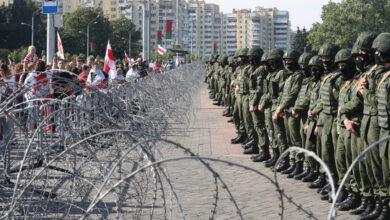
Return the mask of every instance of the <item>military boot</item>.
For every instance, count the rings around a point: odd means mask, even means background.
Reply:
[[[228,109],[226,109],[222,114],[222,116],[226,116],[227,112],[228,114]]]
[[[352,195],[353,194],[349,194],[347,190],[344,189],[346,188],[342,188],[340,192],[340,195],[337,201],[336,202],[336,207],[338,207],[342,205],[348,200],[350,200],[350,198]]]
[[[261,148],[262,152],[257,156],[252,159],[253,162],[262,162],[267,160],[271,157],[269,151],[268,147],[266,146],[262,146]]]
[[[257,145],[256,144],[252,144],[251,146],[246,149],[245,149],[243,153],[246,154],[257,154],[259,153],[259,149]]]
[[[294,177],[295,180],[301,180],[310,174],[311,170],[311,168],[306,168],[303,172],[295,176]]]
[[[227,117],[232,117],[233,116],[231,111],[230,110],[226,116]]]
[[[238,144],[242,142],[246,139],[246,135],[242,134],[239,134],[237,137],[231,140],[231,144]]]
[[[290,161],[290,165],[289,168],[281,172],[283,174],[288,174],[292,173],[295,169],[296,165],[295,159],[291,159]]]
[[[328,182],[326,185],[321,188],[319,188],[317,189],[317,193],[322,194],[320,195],[324,195],[328,193],[329,191],[330,185]]]
[[[297,161],[294,171],[287,176],[289,178],[293,178],[298,175],[302,173],[303,171],[303,161],[299,161],[298,163]]]
[[[355,215],[359,215],[363,213],[366,209],[369,203],[374,204],[374,200],[370,197],[363,197],[361,201],[360,206],[359,206],[356,208],[349,211],[350,214]]]
[[[233,118],[231,118],[226,122],[231,123],[235,122],[234,121]]]
[[[281,172],[289,168],[290,164],[289,163],[290,160],[288,156],[287,156],[282,159],[282,160],[275,169],[276,169],[276,172]]]
[[[313,171],[315,170],[310,170],[310,173],[303,178],[302,181],[305,182],[311,182],[315,181],[318,177],[318,173],[316,172]]]
[[[360,197],[355,193],[350,193],[345,201],[339,205],[338,209],[340,210],[338,211],[346,211],[357,208],[360,205],[361,201]]]
[[[247,145],[249,142],[250,141],[248,137],[246,135],[246,137],[242,142],[241,141],[242,145]]]
[[[361,220],[373,220],[379,217],[382,211],[382,208],[383,206],[381,201],[377,200],[375,203],[375,207],[371,212],[367,213],[366,214],[367,208],[366,211],[361,214],[358,219]]]
[[[319,176],[313,183],[309,184],[309,188],[321,188],[326,185],[326,178],[324,173],[320,174]]]
[[[390,209],[388,205],[384,205],[382,209],[382,211],[380,215],[377,219],[378,220],[389,220],[390,218]]]
[[[273,150],[273,154],[272,158],[271,158],[265,162],[265,166],[267,167],[271,167],[274,166],[280,155],[279,149],[278,148],[274,148]]]

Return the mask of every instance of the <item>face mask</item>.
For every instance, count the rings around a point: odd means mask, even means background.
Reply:
[[[374,56],[375,60],[375,63],[379,65],[379,64],[383,64],[382,60],[380,56],[381,55],[376,53]]]
[[[346,80],[351,78],[354,74],[354,72],[353,72],[351,67],[349,63],[348,65],[344,66],[345,67],[339,68],[339,69],[342,74],[343,79],[345,79]]]
[[[323,61],[323,64],[324,68],[328,70],[328,69],[332,68],[333,63],[330,59],[329,61]]]
[[[269,62],[272,69],[273,70],[274,70],[278,68],[278,64],[277,61],[274,60],[270,60]]]
[[[366,63],[364,60],[355,60],[355,63],[358,69],[360,70],[364,70]]]
[[[266,62],[265,65],[265,67],[266,71],[270,72],[272,69],[270,64],[268,63],[270,62]]]
[[[312,81],[316,81],[320,78],[321,74],[322,74],[320,69],[318,68],[314,68],[310,70],[312,71],[311,72],[313,79],[312,77]]]
[[[302,69],[301,68],[303,75],[308,76],[309,75],[309,71],[310,71],[308,67],[306,67]]]

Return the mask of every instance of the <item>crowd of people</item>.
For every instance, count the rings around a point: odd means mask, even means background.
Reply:
[[[209,86],[211,99],[215,101],[214,105],[223,105],[226,109],[222,116],[231,117],[230,122],[234,123],[238,136],[230,140],[232,144],[242,144],[244,154],[254,154],[251,158],[254,162],[264,162],[265,166],[287,175],[287,177],[309,183],[308,188],[316,188],[322,200],[332,201],[330,193],[330,179],[326,178],[325,171],[316,160],[301,153],[293,152],[276,166],[279,156],[290,147],[299,147],[316,153],[325,163],[330,170],[335,186],[340,186],[343,178],[351,164],[364,150],[379,140],[390,135],[390,33],[377,34],[363,31],[358,37],[352,49],[342,49],[331,43],[324,44],[316,54],[306,52],[301,54],[293,50],[284,52],[280,49],[274,49],[265,53],[258,47],[240,49],[232,56],[213,56],[206,62],[206,75],[205,80]],[[389,142],[385,141],[368,152],[364,157],[353,169],[350,177],[342,189],[342,197],[335,203],[340,211],[347,211],[361,219],[390,219],[390,157]]]
[[[23,61],[15,63],[9,55],[8,60],[0,59],[0,97],[2,105],[7,102],[10,107],[17,106],[17,108],[26,107],[31,109],[27,116],[20,116],[21,121],[25,124],[27,130],[34,130],[37,114],[35,106],[40,106],[46,104],[50,98],[62,99],[73,94],[78,95],[83,92],[89,92],[93,89],[104,93],[112,86],[129,82],[136,81],[141,78],[153,74],[159,74],[172,69],[176,68],[177,64],[175,64],[171,61],[164,63],[157,60],[149,61],[144,61],[140,58],[117,62],[115,71],[104,71],[104,61],[91,56],[85,60],[82,56],[78,56],[69,62],[59,58],[55,57],[51,63],[46,63],[44,57],[40,58],[37,56],[35,46],[30,46],[26,55]],[[0,119],[0,145],[3,144],[3,134],[13,129],[7,117],[2,116]],[[47,126],[48,135],[53,135],[56,129],[52,126]],[[44,115],[51,114],[53,105],[48,108],[43,110]],[[10,97],[14,99],[9,104],[7,101]]]

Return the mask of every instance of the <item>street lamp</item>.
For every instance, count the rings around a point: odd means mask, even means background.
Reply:
[[[128,39],[127,39],[123,37],[120,38],[123,40],[128,40],[129,52],[130,56],[131,54],[131,42],[132,44],[131,39],[131,31],[129,31],[129,34]]]
[[[92,20],[92,21],[88,23],[87,28],[87,57],[89,57],[89,43],[90,39],[89,34],[89,29],[90,29],[89,27],[92,23],[95,24],[98,22],[94,21],[99,18],[100,15],[97,16],[97,17]]]
[[[25,25],[31,27],[31,45],[34,45],[34,18],[37,13],[40,12],[41,8],[37,9],[37,10],[33,12],[32,17],[32,23],[31,25],[23,22],[20,24]]]

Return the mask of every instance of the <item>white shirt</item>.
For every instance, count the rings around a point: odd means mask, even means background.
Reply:
[[[100,83],[105,79],[105,77],[101,70],[95,70],[91,69],[91,71],[89,73],[86,84],[89,86],[96,86]]]
[[[135,79],[141,78],[140,77],[140,76],[136,68],[133,69],[132,67],[127,73],[126,76],[126,81],[129,82]]]
[[[27,98],[31,98],[35,96],[38,97],[42,97],[46,95],[51,94],[53,91],[51,84],[51,80],[52,74],[51,72],[46,72],[46,78],[48,81],[48,83],[38,82],[37,81],[38,74],[34,71],[35,72],[30,72],[27,76],[24,82],[25,87],[30,88],[29,92],[25,95],[27,95]],[[36,86],[36,92],[34,95],[33,90]],[[42,83],[41,85],[37,85],[37,83]]]

